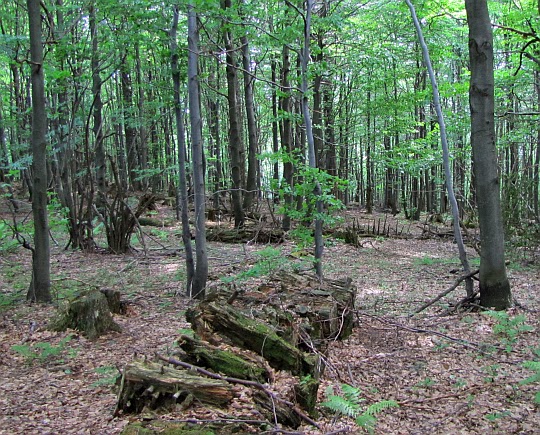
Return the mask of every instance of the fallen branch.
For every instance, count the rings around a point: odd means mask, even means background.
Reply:
[[[453,291],[458,287],[461,282],[479,273],[479,269],[475,270],[461,276],[454,281],[453,285],[446,290],[441,293],[433,299],[423,305],[414,312],[411,316],[419,313],[432,305]]]
[[[191,370],[208,377],[214,379],[225,381],[233,384],[237,384],[258,389],[268,395],[271,400],[279,402],[287,406],[288,407],[303,420],[320,430],[319,425],[311,418],[297,408],[294,403],[280,398],[274,393],[258,382],[229,377],[220,375],[199,367],[183,362],[171,357],[167,357],[157,354],[157,357],[161,360],[168,363]]]

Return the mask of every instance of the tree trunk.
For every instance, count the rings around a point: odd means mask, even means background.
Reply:
[[[283,177],[284,181],[282,187],[285,191],[284,195],[285,211],[283,216],[282,227],[283,231],[289,231],[291,226],[290,211],[292,207],[293,196],[292,192],[293,184],[294,166],[292,160],[292,126],[291,119],[292,115],[289,77],[290,71],[290,52],[289,47],[285,44],[282,51],[281,84],[282,97],[280,99],[280,107],[283,114],[283,119],[281,127],[281,146],[283,153],[287,156],[283,163]]]
[[[231,195],[236,228],[241,228],[244,224],[245,217],[242,202],[242,176],[244,169],[244,145],[241,136],[241,124],[239,120],[238,85],[237,70],[235,54],[235,50],[232,33],[224,27],[223,35],[225,40],[226,60],[227,94],[229,125],[229,148],[232,184],[232,190]],[[233,6],[230,0],[222,0],[222,9],[225,11]]]
[[[301,60],[302,86],[302,111],[305,125],[308,153],[308,160],[310,168],[315,171],[317,168],[315,144],[312,123],[309,107],[307,67],[310,57],[310,51],[309,47],[311,34],[311,20],[313,4],[313,0],[306,0],[306,7],[304,37],[304,42]],[[321,279],[323,275],[322,264],[322,256],[324,244],[323,239],[323,224],[322,215],[324,211],[321,197],[322,193],[321,186],[315,176],[315,184],[313,193],[316,201],[316,212],[314,236],[314,266],[317,276]]]
[[[32,131],[33,183],[32,207],[34,223],[34,246],[32,260],[32,277],[27,296],[27,300],[47,303],[51,302],[50,282],[50,259],[49,236],[47,205],[47,187],[48,183],[47,176],[47,118],[44,85],[44,72],[40,4],[40,0],[27,0],[29,22],[30,44],[32,96]]]
[[[101,91],[102,83],[99,70],[100,66],[97,23],[95,1],[90,5],[89,12],[89,22],[91,37],[92,50],[91,59],[92,81],[93,107],[93,125],[95,157],[94,159],[96,184],[98,191],[98,196],[97,205],[100,210],[104,207],[106,186],[106,159],[103,141],[103,128],[102,111],[103,105],[101,97]],[[90,189],[93,197],[93,183],[91,183]]]
[[[469,92],[471,120],[471,141],[472,145],[481,240],[482,245],[480,269],[480,298],[482,306],[502,310],[511,306],[512,298],[510,287],[506,274],[504,251],[504,233],[500,202],[499,179],[495,141],[494,116],[494,81],[493,58],[493,38],[487,3],[487,0],[465,0],[469,30],[469,54],[471,70],[470,88]]]
[[[191,133],[192,161],[193,171],[193,183],[195,202],[195,233],[196,255],[196,266],[190,296],[200,299],[204,299],[206,283],[208,276],[208,264],[206,244],[205,211],[205,178],[202,133],[202,120],[200,110],[200,91],[198,71],[199,45],[199,33],[196,13],[191,2],[188,6],[188,87]]]
[[[179,196],[180,202],[178,205],[181,213],[182,231],[182,238],[185,250],[186,274],[186,292],[188,296],[191,295],[192,283],[195,272],[193,253],[191,242],[191,235],[189,223],[189,215],[186,170],[186,154],[185,131],[182,110],[182,104],[180,98],[180,78],[178,45],[176,40],[178,27],[179,15],[179,11],[176,5],[173,10],[173,21],[170,32],[171,64],[174,92],[175,115],[176,121],[176,131],[178,147],[179,183]]]
[[[248,167],[246,183],[246,191],[244,197],[243,209],[250,209],[257,192],[257,168],[258,162],[257,158],[258,146],[258,137],[256,121],[254,95],[254,84],[255,80],[251,71],[251,60],[249,50],[248,38],[245,35],[241,37],[243,72],[246,116],[248,135]]]

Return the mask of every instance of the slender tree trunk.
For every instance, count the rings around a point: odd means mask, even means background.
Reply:
[[[308,82],[307,69],[310,56],[311,22],[313,4],[313,0],[306,0],[306,6],[304,36],[304,41],[301,60],[302,92],[302,110],[305,126],[305,130],[307,142],[309,166],[315,171],[317,167],[312,122],[309,109]],[[318,180],[315,180],[314,192],[313,193],[316,199],[316,212],[314,236],[315,241],[314,254],[314,265],[317,276],[322,279],[323,275],[322,262],[322,257],[324,244],[323,239],[323,226],[322,215],[324,211],[321,197],[322,191]]]
[[[32,96],[32,124],[33,190],[32,207],[34,223],[34,243],[32,263],[32,279],[27,295],[27,300],[47,303],[51,302],[50,281],[50,257],[49,234],[47,206],[47,129],[47,122],[43,57],[40,4],[40,0],[27,0],[29,22],[30,44]]]
[[[206,282],[208,277],[208,264],[206,244],[205,211],[205,178],[202,133],[202,120],[200,110],[200,91],[198,71],[199,45],[199,33],[196,13],[191,2],[188,6],[188,88],[191,134],[194,198],[195,196],[195,233],[196,255],[196,266],[191,288],[191,296],[198,299],[203,299],[205,295]]]
[[[235,228],[239,228],[243,227],[245,218],[242,200],[242,175],[244,171],[244,145],[241,138],[241,124],[239,119],[238,88],[238,83],[236,59],[232,33],[224,26],[223,36],[225,41],[226,57],[227,94],[229,125],[229,153],[231,169],[232,186],[232,190],[231,194],[235,219]],[[222,9],[226,11],[232,7],[232,0],[222,0]]]
[[[424,59],[431,82],[433,95],[433,102],[440,130],[441,141],[443,153],[443,163],[445,174],[445,179],[446,187],[451,206],[451,210],[454,224],[454,235],[458,249],[460,260],[463,268],[464,274],[470,274],[470,268],[461,232],[458,205],[454,191],[452,174],[450,162],[450,157],[446,131],[446,127],[440,101],[438,86],[433,68],[431,62],[427,45],[424,39],[423,33],[413,5],[410,0],[405,0],[410,10],[420,43]],[[469,297],[473,297],[473,282],[471,277],[466,279],[466,292]]]
[[[99,45],[95,2],[92,2],[89,9],[89,22],[92,48],[91,55],[92,84],[93,104],[93,125],[95,157],[94,159],[96,184],[98,192],[98,198],[97,203],[99,209],[105,204],[106,180],[106,159],[103,140],[103,128],[102,111],[103,105],[101,97],[101,92],[102,82],[100,76],[100,70]],[[93,190],[93,186],[89,187]]]
[[[494,81],[493,58],[493,38],[487,0],[465,0],[469,30],[469,54],[471,70],[470,88],[469,92],[471,120],[471,141],[473,152],[481,241],[482,245],[480,269],[480,297],[482,306],[498,309],[505,309],[511,306],[512,298],[509,282],[506,273],[504,250],[504,233],[500,201],[500,188],[495,141],[494,118]]]
[[[540,128],[538,128],[537,135],[535,157],[533,172],[533,203],[535,219],[537,223],[540,223],[539,191],[540,189]],[[540,112],[540,71],[536,69],[535,74],[535,85],[537,97],[537,107]],[[539,3],[539,9],[540,7],[540,1]]]
[[[282,54],[281,89],[283,95],[280,99],[280,105],[283,115],[283,119],[281,127],[281,146],[283,151],[289,158],[285,159],[283,165],[283,171],[284,187],[286,191],[284,195],[285,211],[283,216],[282,227],[284,231],[289,231],[291,226],[291,220],[289,212],[292,209],[293,197],[292,191],[293,187],[294,166],[292,162],[292,124],[291,120],[292,114],[289,77],[290,71],[290,52],[288,46],[284,44]]]
[[[246,118],[248,134],[248,160],[247,158],[248,167],[246,183],[246,189],[243,206],[244,209],[250,209],[257,192],[257,169],[258,135],[256,121],[254,94],[254,86],[255,80],[252,72],[251,64],[251,60],[247,36],[243,35],[240,40],[241,44],[244,87],[244,93],[246,112]]]
[[[180,78],[178,45],[177,40],[177,35],[179,16],[179,10],[176,5],[173,10],[173,21],[170,32],[171,63],[174,91],[174,102],[175,108],[176,130],[178,149],[179,181],[179,192],[182,229],[182,238],[185,250],[186,274],[186,295],[192,296],[192,283],[195,272],[193,253],[191,241],[191,235],[189,223],[189,212],[186,176],[186,153],[185,132],[180,94]]]

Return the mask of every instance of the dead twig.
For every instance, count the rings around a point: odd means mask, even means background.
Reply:
[[[438,295],[433,299],[426,303],[416,310],[411,315],[417,314],[421,312],[441,299],[453,291],[458,287],[461,282],[479,273],[479,269],[475,270],[461,276],[455,280],[451,287],[450,287]]]

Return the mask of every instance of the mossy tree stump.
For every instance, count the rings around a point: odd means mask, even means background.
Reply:
[[[121,332],[120,326],[114,321],[110,311],[108,299],[103,293],[98,290],[93,290],[78,297],[69,303],[67,307],[58,314],[56,318],[52,321],[50,329],[57,331],[64,331],[68,329],[74,329],[82,332],[85,336],[91,340],[95,340],[100,336],[110,331]]]

